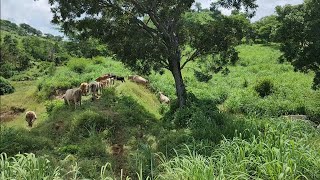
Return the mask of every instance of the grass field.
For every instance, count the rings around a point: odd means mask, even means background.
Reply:
[[[195,62],[190,63],[182,72],[189,94],[189,105],[184,109],[175,109],[174,104],[170,107],[159,103],[157,92],[162,91],[175,101],[175,90],[171,73],[167,71],[162,75],[154,73],[148,77],[151,83],[149,88],[127,81],[125,83],[117,82],[115,86],[104,90],[100,99],[92,102],[89,96],[84,97],[82,107],[75,109],[65,106],[62,100],[47,100],[55,90],[78,86],[81,82],[90,81],[103,74],[111,72],[125,76],[134,73],[127,69],[120,63],[109,58],[99,64],[83,59],[58,68],[53,75],[44,77],[38,81],[12,82],[17,91],[13,94],[1,96],[1,112],[6,111],[12,106],[23,107],[37,112],[39,118],[34,128],[25,130],[26,124],[22,113],[13,120],[5,123],[5,127],[1,129],[0,151],[12,156],[19,152],[36,154],[36,156],[28,154],[14,157],[28,164],[22,164],[12,159],[4,158],[1,163],[7,171],[6,177],[12,177],[10,166],[26,169],[35,161],[39,169],[50,169],[44,176],[69,179],[73,177],[77,179],[85,178],[94,179],[106,178],[117,179],[129,177],[136,179],[301,179],[319,179],[320,131],[314,127],[320,116],[320,91],[310,90],[313,73],[303,74],[295,71],[289,63],[279,64],[277,59],[280,55],[277,45],[266,46],[262,45],[238,45],[240,59],[235,66],[229,66],[230,72],[227,76],[221,73],[213,74],[213,78],[206,83],[198,81],[194,76],[194,69],[198,68]],[[266,81],[272,85],[270,93],[262,98],[256,87]],[[287,114],[305,114],[313,121],[291,120],[280,117]],[[33,178],[31,173],[21,174]]]

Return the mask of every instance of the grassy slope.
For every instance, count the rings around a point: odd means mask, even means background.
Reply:
[[[45,102],[39,102],[36,100],[37,82],[35,81],[23,81],[19,82],[11,82],[16,89],[16,91],[12,94],[1,96],[1,112],[9,110],[11,106],[22,107],[26,108],[26,110],[32,110],[36,112],[38,116],[38,119],[35,124],[39,123],[45,120],[48,116],[45,109]],[[133,97],[138,103],[144,107],[158,119],[162,116],[159,113],[160,104],[158,98],[151,91],[144,87],[128,81],[124,83],[116,82],[116,91],[119,96],[121,94]],[[108,72],[113,72],[117,74],[125,73],[126,76],[130,73],[127,69],[124,73],[122,64],[111,60],[104,64],[104,68],[96,69],[95,68],[95,72],[91,72],[84,75],[78,75],[75,77],[72,73],[72,77],[81,79],[81,78],[92,79],[91,77],[96,77],[100,74]],[[7,126],[12,127],[22,127],[27,128],[24,119],[24,112],[11,121],[6,123]],[[57,80],[52,80],[48,79],[53,86],[55,82],[56,83],[63,82],[63,78],[69,78],[66,76],[62,76]],[[65,72],[67,70],[64,66],[58,69],[56,74],[57,78],[61,72]],[[94,69],[93,64],[88,68]],[[84,97],[84,99],[88,99],[88,97]]]
[[[36,122],[35,121],[35,125],[40,122],[44,121],[47,117],[45,107],[43,102],[39,102],[36,100],[35,93],[37,88],[36,86],[36,82],[34,81],[22,81],[18,82],[12,82],[12,84],[15,88],[16,89],[14,93],[6,95],[1,96],[1,112],[8,111],[12,106],[17,107],[21,107],[26,109],[26,111],[31,110],[35,111],[37,114],[38,118]],[[10,121],[5,124],[10,127],[14,127],[27,128],[24,116],[26,114],[22,113],[17,116],[15,116],[14,120]]]
[[[79,163],[80,171],[87,177],[95,177],[98,168],[106,162],[111,162],[115,174],[119,173],[121,168],[127,176],[135,177],[135,172],[142,166],[143,174],[150,174],[150,164],[152,157],[152,153],[168,147],[179,148],[178,146],[185,142],[184,138],[190,136],[190,131],[167,131],[163,129],[157,120],[161,117],[159,113],[160,105],[156,95],[142,86],[128,81],[124,83],[117,82],[115,88],[116,98],[112,92],[107,90],[103,94],[102,99],[94,102],[89,101],[89,97],[85,97],[82,106],[76,110],[64,106],[62,101],[57,103],[54,111],[47,117],[44,109],[41,116],[45,121],[36,125],[29,134],[35,137],[41,137],[49,139],[54,148],[45,149],[46,145],[32,147],[32,151],[40,155],[46,154],[55,159],[60,160],[71,153],[73,158]],[[227,76],[218,73],[209,83],[201,83],[196,81],[193,75],[194,64],[189,64],[187,68],[183,70],[185,80],[189,90],[202,98],[217,99],[226,94],[227,99],[222,106],[230,112],[234,106],[230,101],[240,104],[244,102],[244,94],[258,102],[266,102],[260,106],[269,110],[268,104],[283,101],[282,93],[286,93],[287,103],[302,103],[295,98],[311,98],[315,92],[309,89],[311,84],[312,74],[307,75],[294,72],[292,66],[285,64],[278,64],[275,59],[281,54],[272,47],[266,47],[258,45],[238,47],[241,59],[236,66],[230,67],[231,73]],[[272,166],[270,170],[278,171],[279,167],[288,162],[294,161],[293,167],[298,165],[300,169],[311,167],[319,167],[318,161],[314,164],[308,165],[313,160],[308,159],[302,163],[298,163],[299,158],[309,153],[313,153],[312,157],[317,156],[316,147],[320,142],[314,129],[310,125],[300,122],[269,118],[263,119],[245,118],[247,123],[239,125],[238,129],[248,129],[247,138],[236,137],[224,141],[216,147],[211,147],[209,151],[215,153],[213,157],[219,159],[224,166],[219,164],[214,168],[220,172],[233,173],[238,171],[242,166],[241,172],[248,173],[246,167],[256,167],[254,163],[263,157],[270,158],[264,162],[260,162],[262,170],[267,176],[259,176],[266,179],[277,176],[279,172],[266,171],[263,167]],[[66,67],[59,68],[55,75],[44,80],[45,84],[57,87],[75,84],[85,80],[91,80],[104,73],[113,72],[117,74],[127,75],[131,73],[119,63],[110,60],[102,65],[89,65],[84,74],[76,74]],[[20,82],[14,84],[17,93],[1,97],[7,105],[21,102],[33,96],[36,89],[35,82]],[[257,80],[266,77],[271,78],[277,85],[278,91],[270,97],[263,99],[256,97],[253,91],[253,87]],[[174,84],[170,73],[166,72],[163,76],[153,74],[150,78],[153,88],[164,91],[172,98],[174,97]],[[11,126],[26,127],[22,117],[7,124]],[[116,144],[124,144],[124,153],[115,154],[112,149]],[[175,172],[167,174],[163,174],[167,179],[186,179]],[[278,146],[286,149],[280,153],[288,159],[278,159],[273,155],[277,153]],[[291,143],[298,143],[293,145],[298,147],[290,157],[284,155],[291,151]],[[30,108],[44,108],[44,105],[31,101]],[[168,169],[173,170],[180,165],[185,168],[183,163],[179,162]],[[278,141],[286,143],[274,144],[276,136],[282,138]],[[244,78],[248,80],[248,88],[243,87]],[[247,154],[255,155],[251,157],[245,156],[241,148],[244,148]],[[192,177],[194,173],[187,173],[184,177]],[[203,167],[199,169],[200,175],[204,175]],[[254,145],[256,137],[261,144]],[[295,139],[306,136],[301,142]],[[208,128],[202,128],[200,123],[200,130],[208,131]],[[254,135],[259,129],[259,137]],[[206,162],[212,158],[202,158]],[[264,146],[272,147],[266,151]],[[264,132],[272,135],[265,137]],[[194,165],[195,161],[191,160],[190,165]],[[213,163],[220,162],[213,158]],[[179,178],[175,178],[171,175],[178,175]],[[232,152],[238,148],[240,152]],[[197,142],[200,148],[202,142]],[[284,132],[287,132],[287,136],[283,136]],[[258,106],[248,107],[254,109]],[[64,80],[67,84],[61,84]],[[274,101],[279,97],[280,101]],[[310,104],[315,103],[311,99]],[[229,132],[232,136],[235,132]],[[254,168],[253,172],[259,171]],[[279,106],[275,106],[276,111]],[[315,171],[311,170],[311,174]]]
[[[213,74],[213,78],[207,83],[197,81],[194,77],[193,69],[197,69],[197,63],[190,63],[183,69],[182,73],[188,90],[201,98],[218,99],[227,99],[222,105],[222,109],[236,113],[255,114],[255,113],[270,116],[278,116],[282,114],[307,114],[311,116],[320,116],[320,106],[319,101],[315,101],[320,97],[320,92],[311,90],[313,76],[312,72],[305,74],[298,72],[294,72],[294,68],[289,63],[280,64],[277,60],[281,54],[276,45],[271,46],[257,45],[250,46],[246,45],[241,45],[237,47],[239,53],[240,59],[235,66],[229,66],[230,72],[228,75],[219,74]],[[174,81],[170,72],[166,71],[164,75],[154,74],[150,76],[151,85],[156,89],[162,91],[170,97],[175,97]],[[271,95],[264,98],[260,98],[254,89],[255,85],[263,79],[269,79],[275,84],[275,92]],[[247,87],[244,87],[245,81],[247,81]],[[306,112],[302,112],[304,108]],[[298,111],[302,108],[301,112]]]
[[[162,118],[161,117],[161,115],[159,113],[160,104],[158,98],[148,89],[142,86],[132,82],[128,81],[125,83],[121,84],[117,87],[117,91],[119,94],[123,94],[129,96],[130,96],[135,100],[141,105],[144,107],[158,119]]]

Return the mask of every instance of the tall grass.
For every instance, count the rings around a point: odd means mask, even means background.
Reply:
[[[74,157],[68,156],[63,160],[60,163],[61,166],[55,166],[54,163],[49,160],[45,157],[36,157],[35,154],[30,153],[18,154],[12,157],[8,157],[6,153],[0,153],[0,179],[4,180],[15,179],[28,179],[32,180],[53,179],[59,180],[62,179],[70,179],[74,180],[79,179],[85,179],[85,177],[81,175],[81,167],[78,166],[77,162],[74,161]],[[102,180],[111,180],[117,178],[113,174],[111,163],[107,163],[100,168],[100,174],[99,178]],[[128,177],[125,179],[129,179]]]
[[[36,180],[41,179],[57,179],[61,176],[60,172],[60,168],[58,167],[55,168],[51,162],[47,159],[43,158],[36,158],[34,154],[18,154],[13,157],[8,158],[6,154],[1,152],[0,156],[1,160],[0,158],[1,179],[5,180],[8,179],[32,179]]]
[[[318,158],[320,154],[320,150],[309,145],[311,139],[320,135],[312,126],[303,122],[271,122],[266,124],[262,127],[258,136],[253,136],[249,139],[243,139],[241,134],[231,139],[224,139],[218,147],[214,150],[210,156],[204,156],[188,149],[189,153],[186,155],[178,155],[174,158],[168,160],[162,156],[162,163],[159,167],[161,172],[158,176],[159,179],[316,179],[320,179],[320,159]]]

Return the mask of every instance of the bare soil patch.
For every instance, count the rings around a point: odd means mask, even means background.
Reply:
[[[1,123],[6,122],[8,122],[14,120],[16,116],[17,116],[21,113],[25,112],[26,109],[22,107],[17,107],[14,106],[10,107],[10,109],[6,110],[5,110],[2,112],[0,112],[0,121]]]

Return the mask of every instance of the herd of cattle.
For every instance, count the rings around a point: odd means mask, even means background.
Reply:
[[[102,90],[113,85],[114,85],[115,81],[118,81],[125,82],[125,78],[121,76],[114,75],[114,74],[109,73],[101,76],[95,79],[95,81],[89,83],[85,82],[80,84],[80,87],[69,89],[67,90],[63,96],[64,101],[66,105],[70,105],[73,104],[75,109],[77,105],[81,106],[81,100],[82,96],[87,96],[88,94],[92,94],[92,96],[91,100],[94,100],[99,99],[99,94],[102,94]],[[127,79],[138,84],[145,85],[149,83],[146,79],[138,75],[130,75]],[[28,123],[28,127],[32,127],[33,123],[37,118],[36,113],[33,111],[28,111],[25,118]],[[159,92],[159,98],[161,103],[165,103],[168,104],[170,103],[170,99],[161,92]]]

